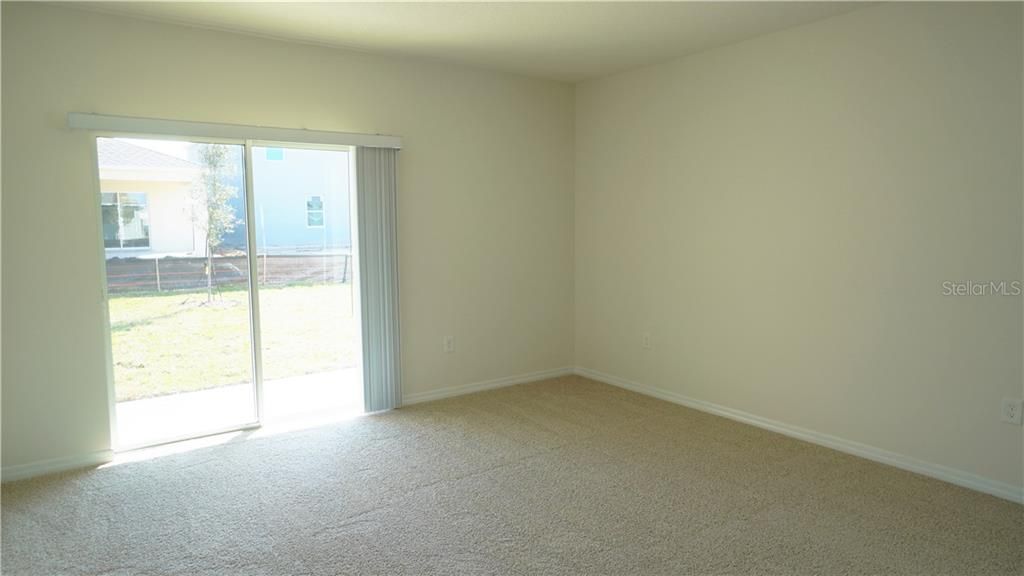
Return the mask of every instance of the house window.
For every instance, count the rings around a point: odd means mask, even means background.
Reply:
[[[150,246],[149,231],[149,221],[147,197],[145,193],[103,193],[101,204],[103,227],[104,247],[109,248],[146,248]]]
[[[306,205],[307,227],[320,228],[324,226],[324,212],[322,198],[321,196],[309,196],[306,200]]]

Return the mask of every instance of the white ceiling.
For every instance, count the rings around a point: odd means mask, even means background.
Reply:
[[[545,78],[575,82],[665,60],[817,20],[865,6],[854,2],[728,2],[652,3],[642,2],[460,3],[414,2],[410,3],[202,2],[118,2],[75,4],[80,7],[121,14],[359,50],[431,58]]]

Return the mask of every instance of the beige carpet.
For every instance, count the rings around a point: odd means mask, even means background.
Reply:
[[[1024,569],[1024,507],[584,379],[570,377],[425,404],[307,431],[250,440],[108,468],[7,484],[2,491],[2,569],[9,575],[98,574],[109,575],[416,574],[895,574],[1020,575]]]

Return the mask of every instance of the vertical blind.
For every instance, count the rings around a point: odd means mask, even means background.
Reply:
[[[366,411],[371,412],[395,408],[401,404],[401,387],[399,323],[397,219],[397,150],[389,148],[356,147],[356,180],[357,188],[359,259],[362,316],[364,401]]]

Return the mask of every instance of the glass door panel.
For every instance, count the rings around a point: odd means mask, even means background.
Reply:
[[[268,420],[323,414],[338,415],[362,412],[361,348],[359,337],[359,317],[354,305],[352,219],[348,151],[289,147],[253,146],[252,161],[261,349],[265,414]]]
[[[107,282],[109,323],[115,397],[118,449],[134,447],[222,431],[257,422],[253,367],[250,286],[245,200],[244,146],[176,141],[115,138],[97,138],[102,228]]]

